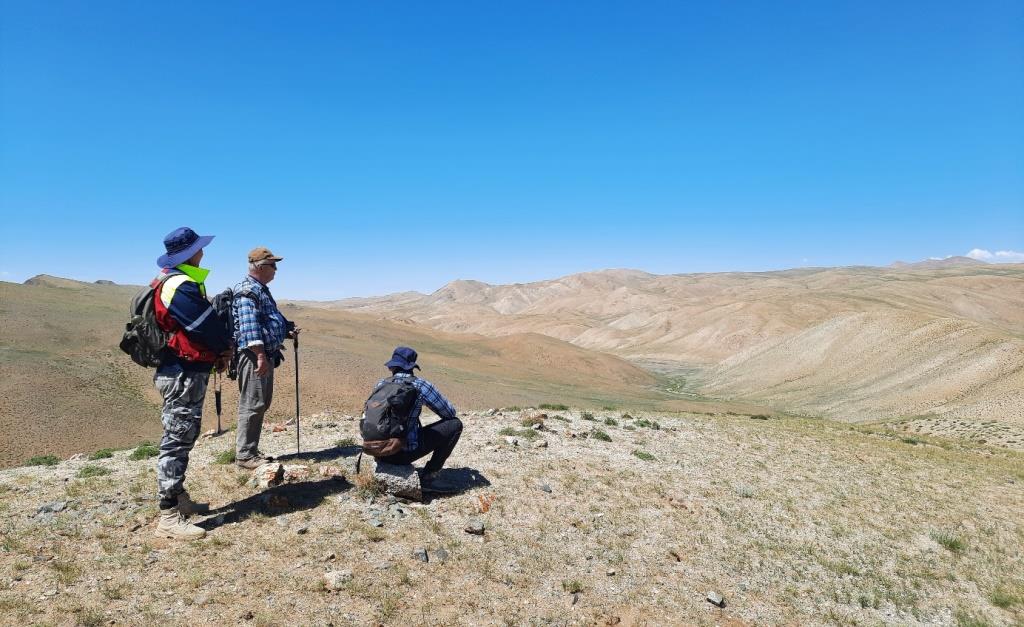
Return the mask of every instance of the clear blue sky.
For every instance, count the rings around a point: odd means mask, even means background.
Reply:
[[[0,280],[20,281],[38,273],[142,283],[154,273],[163,235],[183,223],[218,237],[207,251],[211,289],[240,278],[247,249],[263,244],[286,257],[274,287],[279,297],[322,299],[414,289],[430,292],[456,277],[513,283],[608,267],[632,267],[660,273],[770,269],[808,265],[877,264],[965,253],[972,249],[1024,251],[1024,5],[1020,2],[786,2],[538,3],[346,2],[1,2],[0,24]]]

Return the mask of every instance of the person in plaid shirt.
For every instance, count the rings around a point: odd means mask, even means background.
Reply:
[[[459,441],[463,428],[454,406],[427,380],[415,377],[413,371],[421,367],[417,364],[418,354],[413,348],[399,346],[394,350],[391,360],[384,365],[392,372],[392,377],[380,380],[375,386],[375,390],[392,378],[409,377],[419,394],[408,420],[403,450],[395,454],[377,459],[385,462],[405,465],[432,453],[421,473],[421,480],[425,489],[444,491],[448,489],[439,477],[441,469]],[[424,404],[441,419],[424,427],[419,420]]]
[[[300,331],[281,314],[267,286],[276,276],[277,263],[284,259],[275,255],[267,248],[257,247],[248,254],[249,275],[233,288],[235,296],[232,305],[235,328],[234,338],[238,353],[237,379],[240,391],[236,443],[236,464],[244,468],[252,469],[269,460],[258,448],[265,414],[272,402],[274,370],[283,360],[282,347],[285,339],[293,337]]]

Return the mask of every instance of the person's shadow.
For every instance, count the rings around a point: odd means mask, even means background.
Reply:
[[[225,524],[242,521],[257,513],[272,517],[287,513],[297,512],[318,507],[327,497],[350,490],[352,485],[339,476],[316,480],[282,484],[265,490],[241,500],[211,510],[207,518],[197,523],[197,526],[209,531]]]
[[[475,488],[486,487],[491,485],[490,481],[476,469],[468,467],[461,467],[457,468],[444,468],[439,471],[436,479],[422,486],[424,502],[429,502],[436,498],[442,498],[460,495]]]

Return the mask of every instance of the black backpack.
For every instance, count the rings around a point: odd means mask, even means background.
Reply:
[[[165,276],[154,280],[150,286],[139,291],[131,300],[129,313],[130,317],[119,346],[136,363],[145,367],[158,367],[161,363],[171,334],[160,328],[156,320],[154,299],[157,291],[169,277]]]
[[[360,423],[361,435],[364,441],[377,441],[404,437],[408,420],[417,400],[419,392],[413,384],[414,377],[393,377],[388,379],[370,395],[365,404],[364,417]]]

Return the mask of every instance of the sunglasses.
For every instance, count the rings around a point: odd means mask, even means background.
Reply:
[[[271,262],[267,263],[264,263],[258,264],[263,267],[268,267],[272,268],[276,270],[277,268],[276,262]]]

